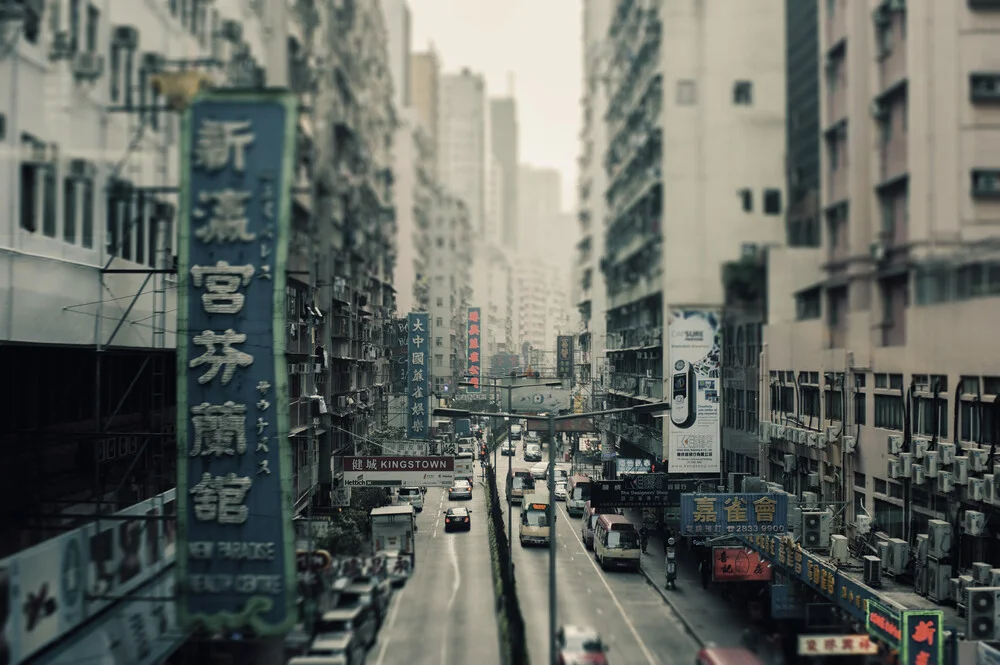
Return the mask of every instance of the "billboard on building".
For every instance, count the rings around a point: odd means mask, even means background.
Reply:
[[[725,547],[715,546],[713,550],[713,559],[712,576],[714,582],[745,582],[749,581],[762,582],[771,581],[773,573],[771,564],[762,558],[759,553],[751,549],[740,547]]]
[[[482,390],[480,384],[481,374],[481,344],[482,334],[481,309],[477,307],[469,307],[467,314],[467,365],[468,383],[472,384],[465,389],[470,393],[478,393]]]
[[[720,358],[721,354],[720,312],[716,309],[670,309],[668,323],[668,356],[665,379],[670,389],[670,415],[668,427],[667,456],[669,473],[719,473],[721,468],[720,398],[721,388]]]
[[[531,386],[527,385],[511,392],[510,405],[511,412],[524,414],[539,413],[550,413],[570,410],[572,406],[572,395],[570,391],[561,387]]]
[[[422,440],[428,437],[428,412],[429,374],[428,356],[429,342],[428,338],[429,322],[429,314],[424,312],[410,312],[407,317],[408,325],[407,386],[407,438]]]
[[[416,457],[410,456],[367,456],[344,457],[344,486],[365,486],[398,487],[402,486],[425,487],[451,487],[455,476],[455,458],[451,456]]]
[[[204,626],[209,632],[250,627],[258,635],[284,635],[296,622],[295,562],[291,501],[292,483],[287,386],[285,288],[298,108],[295,96],[278,91],[260,92],[214,92],[197,99],[185,115],[182,141],[178,276],[178,514],[180,541],[177,560],[179,620],[184,627]]]
[[[569,379],[573,378],[574,368],[574,348],[572,336],[557,336],[557,378],[564,379]]]
[[[408,351],[408,323],[406,318],[397,318],[386,322],[383,329],[389,375],[388,382],[388,393],[392,395],[404,395],[407,389]]]

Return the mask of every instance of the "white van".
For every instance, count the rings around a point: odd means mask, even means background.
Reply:
[[[522,426],[519,424],[514,424],[510,426],[509,435],[509,439],[512,441],[516,441],[521,440],[522,436]]]
[[[398,503],[402,505],[407,504],[411,505],[416,512],[421,512],[424,504],[424,497],[423,493],[419,487],[400,487],[398,494]]]

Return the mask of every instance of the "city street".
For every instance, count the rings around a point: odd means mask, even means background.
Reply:
[[[640,574],[632,572],[603,572],[580,539],[580,518],[568,517],[563,502],[557,503],[557,571],[558,623],[584,625],[596,628],[610,647],[609,658],[611,662],[639,665],[664,665],[693,662],[699,648],[656,590]],[[518,596],[526,625],[531,658],[534,663],[547,663],[548,643],[548,610],[549,550],[545,548],[523,548],[517,543],[515,530],[513,553]],[[506,459],[500,458],[497,476],[506,519],[505,480],[508,468]],[[524,462],[519,445],[513,465],[532,467],[533,463]],[[515,504],[512,517],[516,526],[519,513]]]
[[[419,514],[416,547],[417,562],[414,574],[403,589],[396,593],[378,641],[369,654],[367,663],[377,665],[441,664],[446,665],[499,665],[498,642],[494,609],[491,565],[484,502],[486,492],[477,480],[472,501],[448,502],[445,488],[428,488],[423,512]],[[444,512],[450,505],[472,508],[471,532],[444,533]]]

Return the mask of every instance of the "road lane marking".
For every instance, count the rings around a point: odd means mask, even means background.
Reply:
[[[435,522],[434,529],[432,534],[432,538],[436,538],[437,535],[441,517],[443,505],[443,494],[439,500],[439,503]]]
[[[376,665],[383,665],[388,646],[392,639],[392,633],[402,600],[402,595],[406,589],[405,587],[395,594],[395,602],[392,609],[387,623],[383,632],[385,638],[380,648],[378,657],[376,661]]]
[[[643,640],[615,594],[608,583],[602,571],[598,566],[594,559],[588,556],[587,557],[605,588],[608,592],[614,604],[618,610],[622,618],[628,627],[649,665],[659,665],[659,661],[655,659],[653,655]],[[570,528],[571,532],[585,554],[587,554],[587,550],[579,536],[574,529]],[[563,513],[565,519],[569,522],[569,517],[562,506],[558,507]]]
[[[454,537],[446,539],[449,556],[454,573],[454,578],[452,592],[447,605],[446,616],[451,614],[456,599],[461,585],[461,578],[460,569],[457,556]],[[441,650],[441,663],[444,665],[448,662],[447,658],[449,633],[448,628],[451,622],[445,622],[445,628],[442,641]]]

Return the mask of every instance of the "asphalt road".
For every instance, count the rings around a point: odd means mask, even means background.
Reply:
[[[610,647],[608,659],[616,665],[669,665],[694,662],[698,647],[686,632],[677,617],[640,573],[625,571],[603,572],[580,539],[581,518],[567,516],[564,504],[559,502],[556,523],[558,624],[577,624],[596,628]],[[513,554],[518,597],[527,628],[530,655],[534,665],[545,665],[548,659],[549,583],[549,550],[545,548],[523,548],[518,544],[515,531]],[[500,497],[506,502],[505,476],[508,471],[507,459],[501,458],[498,471]],[[534,463],[523,462],[519,445],[513,465],[531,467]],[[513,522],[518,524],[519,512],[516,504],[513,509]]]
[[[484,505],[485,489],[478,484],[478,473],[472,501],[448,502],[445,489],[428,488],[423,512],[417,516],[416,556],[417,562],[413,575],[402,590],[396,592],[377,643],[368,654],[367,664],[375,665],[499,665],[499,649],[494,608],[491,563]],[[471,532],[444,533],[444,512],[450,504],[472,507]]]

